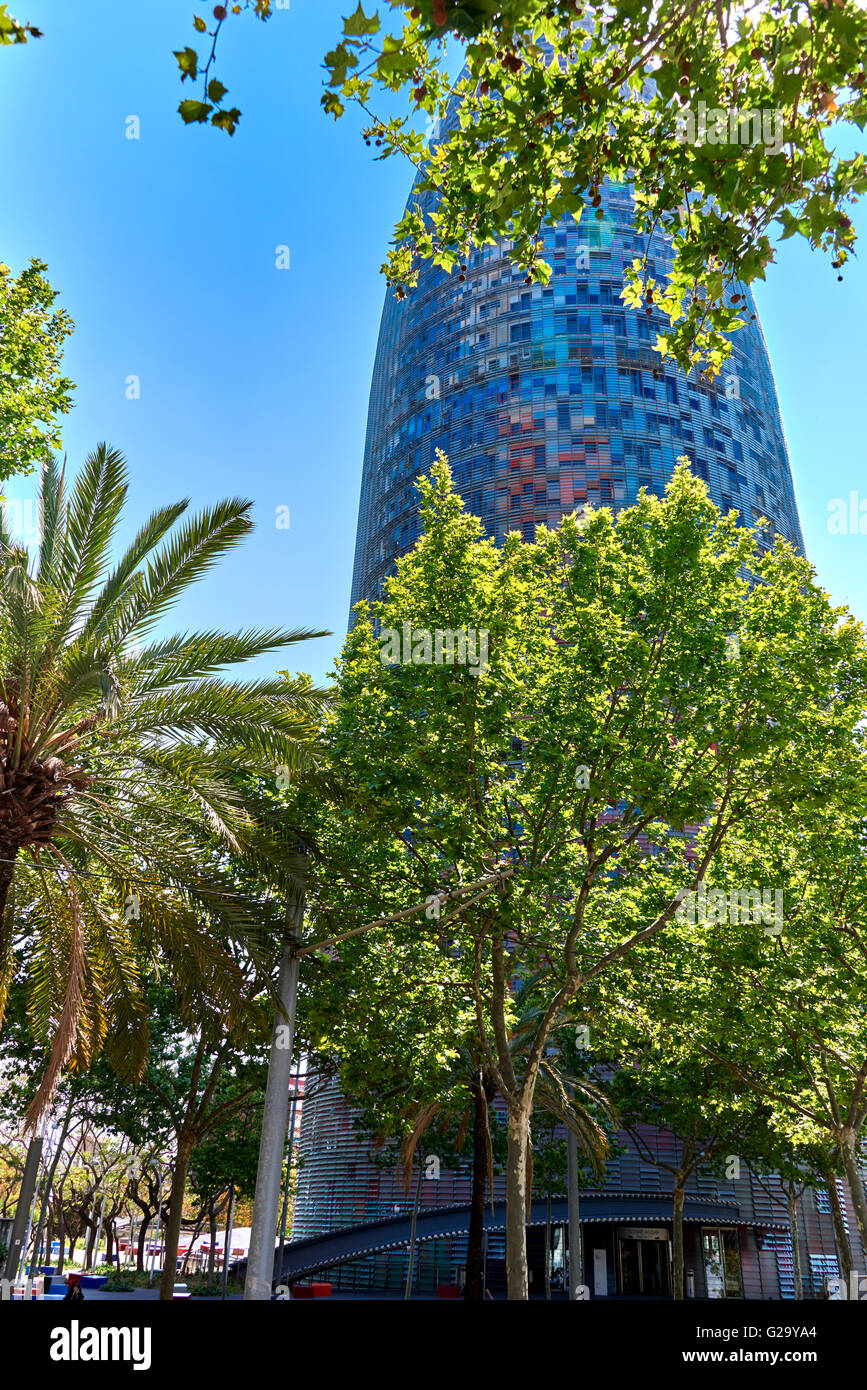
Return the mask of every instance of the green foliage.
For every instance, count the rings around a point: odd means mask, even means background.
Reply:
[[[810,764],[802,770],[813,800],[813,814],[796,824],[787,810],[759,800],[749,821],[733,836],[707,885],[729,895],[732,888],[770,885],[782,895],[783,921],[779,934],[750,931],[723,909],[710,924],[679,927],[682,946],[689,940],[694,973],[682,969],[663,994],[663,1007],[679,1015],[687,1005],[700,1023],[693,1036],[709,1055],[719,1059],[739,1086],[743,1109],[766,1108],[778,1133],[794,1148],[836,1148],[838,1163],[847,1141],[859,1139],[867,1119],[864,1085],[867,1074],[867,1029],[862,1002],[867,984],[865,942],[867,927],[867,876],[864,865],[865,762],[862,734],[842,756]]]
[[[831,606],[801,555],[720,513],[682,461],[663,499],[648,495],[616,516],[594,509],[527,544],[514,534],[498,549],[454,493],[442,458],[421,488],[425,532],[370,612],[361,605],[337,670],[338,695],[324,733],[343,798],[316,821],[310,904],[313,938],[326,941],[376,919],[394,919],[338,942],[336,961],[312,965],[311,1031],[318,1049],[338,1055],[342,1079],[353,1096],[368,1096],[396,1137],[417,1135],[450,1094],[462,1047],[477,1050],[509,1106],[528,1124],[534,1104],[575,1129],[589,1155],[604,1151],[605,1099],[574,1052],[553,1061],[548,1043],[586,1024],[603,1052],[616,1034],[635,951],[669,969],[668,936],[683,890],[706,878],[731,833],[750,822],[759,801],[789,815],[813,813],[826,789],[824,780],[804,779],[803,768],[834,765],[864,714],[867,671],[863,632],[848,614]],[[476,668],[434,659],[436,631],[487,633],[487,661]],[[411,636],[403,661],[392,649],[405,624]],[[732,660],[728,637],[738,634],[740,656]],[[566,1081],[578,1090],[578,1104],[568,1101]]]
[[[686,370],[699,361],[711,376],[732,351],[729,336],[741,323],[742,287],[763,276],[774,257],[774,242],[797,233],[832,255],[835,269],[846,263],[855,240],[849,205],[867,189],[865,156],[839,157],[831,128],[845,122],[862,130],[867,119],[865,96],[867,15],[857,0],[840,0],[806,9],[799,0],[776,0],[769,6],[641,0],[575,4],[572,0],[503,0],[457,6],[391,1],[403,26],[380,36],[379,18],[360,11],[345,23],[341,41],[325,60],[330,79],[322,104],[335,118],[354,103],[369,117],[363,135],[379,147],[378,159],[401,154],[419,171],[413,205],[401,221],[384,269],[401,298],[417,280],[419,260],[431,259],[448,270],[468,260],[472,249],[506,237],[529,280],[546,282],[552,271],[543,254],[542,230],[564,217],[600,218],[599,189],[604,179],[634,185],[639,230],[661,229],[672,238],[675,262],[667,283],[657,283],[645,260],[635,260],[624,298],[630,304],[654,303],[671,323],[656,345]],[[446,70],[445,30],[465,43],[466,66],[457,83]],[[412,110],[405,116],[370,116],[375,94],[390,99],[404,92]],[[417,116],[448,121],[444,140],[432,147],[416,127]],[[739,125],[738,114],[757,112],[758,124]]]
[[[258,1165],[261,1122],[261,1106],[267,1075],[264,1060],[258,1064],[239,1059],[223,1078],[214,1095],[213,1106],[216,1115],[205,1139],[196,1148],[190,1166],[190,1188],[203,1206],[232,1186],[238,1199],[250,1199],[254,1196]]]
[[[322,696],[308,681],[222,679],[222,670],[316,634],[303,631],[204,632],[153,639],[151,631],[183,593],[252,530],[248,502],[232,498],[182,523],[186,501],[156,510],[115,563],[110,559],[128,490],[123,456],[102,445],[88,459],[71,489],[52,462],[44,470],[40,492],[41,544],[36,556],[18,548],[0,524],[0,771],[7,793],[0,815],[0,1012],[15,971],[27,971],[31,1022],[38,1039],[53,1044],[46,1075],[31,1114],[44,1107],[68,1058],[85,1069],[111,1032],[113,1058],[134,1072],[144,1061],[147,1033],[141,974],[143,962],[168,971],[182,1007],[192,1019],[206,1011],[234,1024],[248,1008],[246,977],[230,944],[241,940],[266,979],[273,959],[274,909],[236,888],[230,861],[249,845],[260,857],[268,851],[243,794],[243,777],[284,767],[290,777],[317,766],[316,734]]]
[[[9,8],[8,3],[1,3],[0,8],[0,46],[27,42],[29,38],[36,39],[42,37],[42,32],[36,27],[29,23],[22,23],[9,14]]]
[[[72,406],[71,394],[74,384],[60,372],[64,340],[73,332],[72,320],[65,311],[53,308],[57,295],[45,276],[46,266],[34,258],[17,279],[6,265],[0,263],[0,484],[13,475],[27,475],[38,466],[46,466],[60,444],[60,425],[57,417],[68,412]],[[3,9],[0,5],[0,43],[3,39]]]
[[[260,20],[267,21],[272,15],[272,0],[241,0],[241,2],[214,8],[215,27],[209,30],[207,21],[198,15],[193,17],[193,28],[196,34],[203,34],[211,40],[210,50],[201,55],[197,49],[188,45],[174,52],[182,83],[189,80],[194,83],[200,76],[202,81],[202,100],[188,99],[180,101],[178,111],[185,124],[209,124],[233,136],[242,114],[238,107],[223,107],[223,100],[229,89],[211,74],[216,55],[217,43],[223,25],[231,18],[249,10]]]
[[[757,8],[751,1],[682,0],[481,0],[455,6],[437,0],[390,0],[384,12],[358,4],[324,63],[329,77],[321,104],[337,119],[353,104],[364,113],[366,144],[376,143],[378,159],[403,156],[416,174],[414,202],[399,222],[383,271],[401,299],[417,281],[420,261],[430,260],[450,272],[468,262],[472,249],[506,238],[528,281],[548,282],[552,267],[544,259],[543,230],[568,215],[580,221],[603,218],[599,190],[605,180],[634,186],[638,229],[664,231],[671,239],[675,259],[667,281],[658,283],[645,257],[634,260],[622,298],[631,305],[654,304],[671,325],[657,337],[656,348],[686,370],[699,363],[712,377],[731,354],[730,336],[743,323],[743,287],[765,276],[778,242],[797,233],[831,255],[833,268],[840,270],[853,252],[852,205],[867,189],[865,156],[839,156],[836,132],[843,123],[862,131],[867,120],[867,14],[858,0],[833,0],[807,8],[800,0],[777,0]],[[462,43],[465,65],[457,81],[447,68],[449,34]],[[444,138],[431,145],[418,120],[446,122]],[[396,94],[405,96],[408,113],[393,115]],[[177,57],[186,78],[190,59]],[[377,96],[387,114],[376,114]]]

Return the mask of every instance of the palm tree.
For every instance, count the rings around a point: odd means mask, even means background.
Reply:
[[[317,729],[324,696],[304,678],[242,681],[220,672],[268,651],[325,633],[250,629],[232,635],[215,630],[164,637],[152,633],[177,599],[252,529],[249,502],[232,498],[182,522],[187,500],[156,510],[113,566],[114,541],[127,494],[127,470],[123,456],[102,444],[87,460],[68,496],[64,474],[52,463],[44,469],[40,491],[41,544],[33,556],[13,542],[0,512],[0,1022],[12,976],[24,970],[29,982],[29,1010],[37,1034],[52,1044],[46,1076],[27,1117],[31,1127],[45,1111],[64,1064],[86,1065],[112,1030],[141,1065],[147,1040],[138,964],[169,971],[180,994],[195,987],[214,1012],[228,1014],[237,1003],[239,964],[229,944],[243,934],[256,945],[257,911],[232,884],[231,859],[256,833],[243,788],[251,773],[273,777],[277,766],[292,776],[318,766]]]

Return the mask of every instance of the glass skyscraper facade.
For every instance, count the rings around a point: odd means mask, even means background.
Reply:
[[[622,305],[623,268],[647,254],[649,275],[664,280],[671,253],[664,238],[636,233],[630,188],[604,186],[601,217],[565,222],[545,232],[545,251],[554,271],[549,285],[530,284],[510,262],[508,243],[474,252],[462,280],[428,264],[405,300],[386,295],[370,396],[351,603],[377,598],[398,557],[411,549],[421,530],[414,482],[444,450],[465,503],[498,540],[515,529],[531,540],[539,523],[556,526],[563,515],[591,504],[619,509],[635,501],[641,486],[661,494],[679,456],[686,455],[721,509],[737,508],[745,525],[766,516],[774,533],[804,548],[770,362],[757,317],[736,334],[725,372],[711,383],[684,374],[660,358],[652,346],[667,320]],[[583,1263],[594,1296],[670,1293],[669,1193],[664,1175],[677,1158],[680,1142],[669,1133],[647,1129],[643,1155],[620,1133],[603,1183],[582,1201]],[[702,1170],[691,1179],[686,1230],[686,1266],[696,1297],[793,1297],[792,1246],[782,1191],[775,1201],[747,1170],[727,1181]],[[293,1233],[295,1240],[363,1224],[371,1252],[377,1247],[373,1225],[408,1209],[412,1200],[394,1170],[375,1163],[336,1084],[304,1107]],[[824,1275],[838,1270],[828,1197],[819,1195],[801,1204],[799,1237],[808,1295],[819,1293]],[[395,1250],[372,1253],[331,1273],[336,1282],[375,1288],[403,1286],[406,1254]],[[434,1240],[421,1248],[417,1268],[423,1286],[459,1280],[466,1241]],[[466,1163],[422,1184],[422,1210],[462,1207],[470,1200],[470,1168]],[[492,1288],[504,1286],[503,1233],[490,1233],[486,1275]],[[530,1264],[538,1287],[541,1277],[541,1233],[530,1229]],[[495,1178],[494,1197],[503,1199],[503,1178]],[[841,1188],[845,1220],[855,1221]],[[757,314],[748,292],[745,314]]]
[[[376,598],[397,557],[412,547],[420,531],[414,480],[430,468],[437,447],[448,453],[457,489],[497,539],[514,529],[531,539],[539,522],[556,525],[562,515],[588,503],[619,508],[634,502],[642,486],[661,494],[678,457],[686,454],[721,508],[735,507],[746,524],[764,515],[784,538],[803,548],[785,440],[767,351],[757,317],[734,336],[734,353],[712,385],[662,362],[652,345],[667,325],[657,314],[627,309],[620,300],[624,267],[647,253],[649,274],[663,280],[670,256],[665,238],[636,234],[629,187],[604,186],[601,219],[568,220],[545,232],[545,253],[554,271],[549,285],[529,285],[509,260],[508,243],[473,253],[463,282],[432,265],[422,267],[418,287],[402,302],[389,293],[383,312],[370,399],[351,602]],[[748,291],[746,315],[757,313]]]

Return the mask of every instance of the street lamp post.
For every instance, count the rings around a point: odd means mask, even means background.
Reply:
[[[152,1243],[151,1250],[150,1268],[148,1279],[148,1286],[150,1287],[152,1283],[154,1272],[156,1250],[156,1246],[160,1239],[160,1232],[162,1217],[162,1201],[163,1173],[158,1163],[154,1162],[154,1170],[158,1178],[158,1215],[156,1233],[156,1241]]]
[[[296,1119],[296,1113],[301,1072],[301,1059],[299,1059],[295,1074],[295,1082],[291,1098],[289,1125],[287,1168],[282,1207],[277,1265],[278,1269],[278,1279],[282,1280],[283,1274],[283,1262],[288,1214],[288,1210],[292,1173],[292,1165]]]
[[[233,1231],[235,1200],[235,1192],[234,1181],[230,1185],[230,1201],[228,1211],[223,1260],[222,1281],[222,1300],[227,1298],[229,1261],[231,1250],[231,1244],[233,1236]]]
[[[577,1137],[570,1128],[567,1132],[568,1197],[569,1293],[570,1301],[579,1299],[583,1278],[580,1224],[580,1199]]]
[[[18,1200],[10,1238],[5,1269],[5,1278],[13,1283],[17,1280],[22,1258],[25,1254],[32,1218],[32,1210],[35,1199],[42,1156],[44,1140],[41,1132],[32,1138],[28,1147]]]
[[[278,985],[278,1006],[275,1013],[263,1113],[258,1166],[244,1296],[245,1301],[270,1301],[274,1275],[275,1245],[283,1161],[289,1114],[289,1091],[292,1073],[299,970],[298,950],[300,946],[305,904],[306,848],[301,847],[301,863],[287,901],[286,928]]]
[[[99,1193],[95,1193],[95,1201],[99,1201],[99,1217],[92,1258],[92,1267],[95,1267],[98,1262],[99,1246],[102,1234],[106,1194],[103,1192]]]
[[[412,1287],[415,1265],[417,1221],[422,1188],[423,1168],[423,1159],[419,1154],[419,1166],[414,1203],[412,1212],[407,1275],[404,1299],[409,1301],[412,1296]]]
[[[278,1007],[275,1014],[264,1105],[257,1175],[244,1296],[245,1301],[270,1301],[276,1254],[276,1234],[284,1149],[286,1137],[295,1029],[300,956],[394,922],[414,917],[427,910],[430,900],[323,940],[302,946],[307,856],[307,847],[299,843],[294,883],[287,900],[286,929],[278,983]],[[441,902],[458,899],[462,912],[515,872],[513,866],[501,865],[478,881],[439,895]]]

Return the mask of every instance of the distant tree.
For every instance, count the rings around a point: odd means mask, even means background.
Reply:
[[[259,1152],[264,1075],[259,1086],[251,1090],[249,1071],[231,1078],[218,1094],[223,1109],[217,1121],[191,1156],[189,1190],[198,1203],[197,1225],[207,1221],[209,1228],[208,1284],[213,1285],[215,1277],[216,1245],[218,1221],[221,1217],[225,1228],[232,1202],[251,1200],[255,1193]],[[223,1252],[224,1263],[231,1259],[231,1249],[227,1246]],[[237,1105],[230,1103],[237,1097]]]
[[[73,332],[73,323],[66,311],[54,308],[57,295],[46,278],[47,265],[33,258],[28,267],[16,279],[7,265],[0,263],[0,485],[14,475],[26,475],[50,462],[61,441],[59,417],[67,413],[72,405],[73,382],[60,373],[64,340]],[[0,5],[0,43],[5,42],[3,12],[7,7]]]

